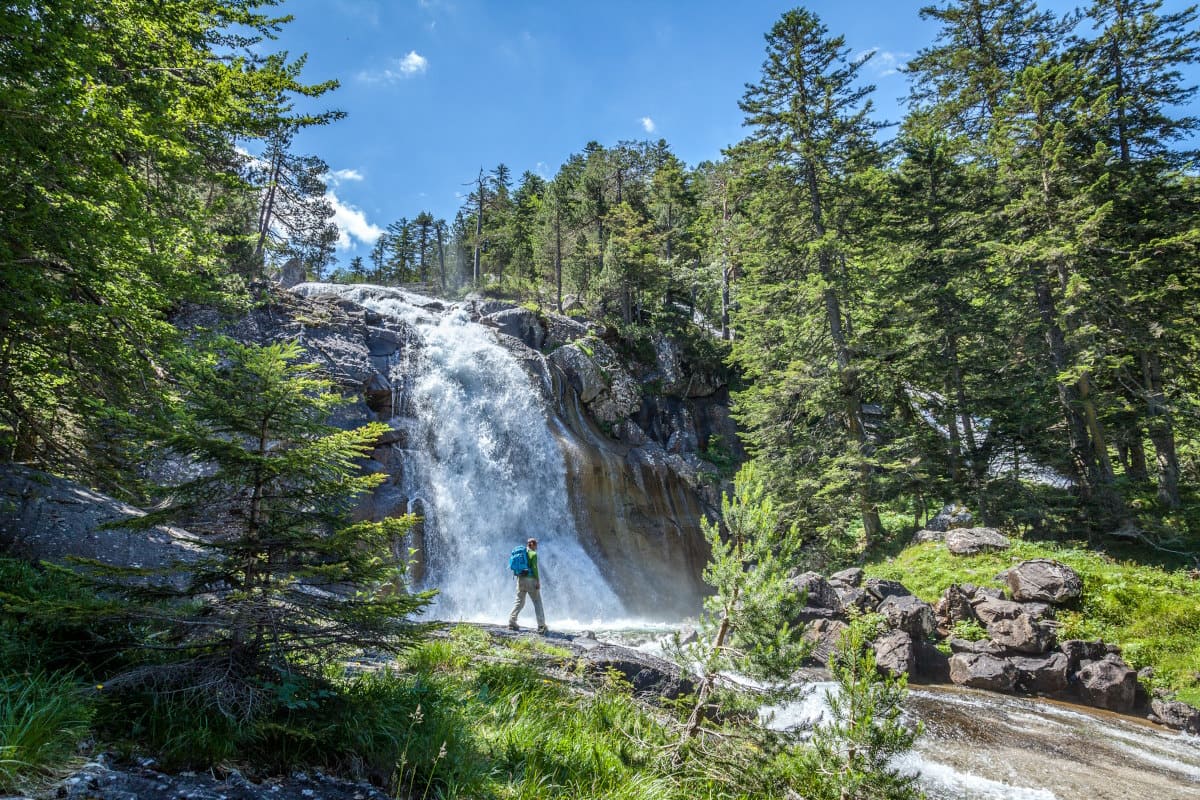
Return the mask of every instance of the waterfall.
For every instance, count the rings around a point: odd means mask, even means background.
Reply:
[[[441,590],[432,613],[437,618],[500,622],[506,619],[514,598],[514,580],[507,568],[508,551],[531,536],[539,539],[539,566],[547,618],[550,626],[572,627],[621,618],[625,609],[593,559],[581,546],[568,500],[564,455],[550,428],[551,412],[528,373],[487,327],[472,323],[464,310],[400,290],[358,285],[308,284],[295,288],[301,295],[333,295],[357,304],[416,331],[417,340],[392,367],[390,378],[404,396],[393,402],[394,424],[408,433],[402,450],[401,491],[424,510],[424,587]],[[523,625],[533,625],[533,610],[528,605],[521,618]]]

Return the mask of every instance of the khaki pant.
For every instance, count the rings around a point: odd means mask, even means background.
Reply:
[[[517,581],[517,588],[516,599],[509,618],[509,625],[516,625],[518,616],[525,604],[526,594],[532,600],[539,628],[545,628],[546,626],[540,591],[537,587],[538,583],[534,578],[527,576],[518,576]]]

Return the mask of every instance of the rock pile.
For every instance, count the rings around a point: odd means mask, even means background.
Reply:
[[[826,665],[852,612],[876,612],[884,618],[887,628],[873,643],[877,667],[882,671],[994,691],[1054,696],[1126,714],[1139,705],[1138,674],[1122,659],[1119,648],[1100,641],[1058,640],[1057,607],[1080,598],[1083,581],[1069,566],[1046,558],[1021,562],[998,577],[1007,589],[952,584],[933,605],[920,600],[898,581],[864,577],[861,569],[850,569],[824,577],[814,572],[799,573],[791,580],[805,599],[791,623],[805,628],[805,637],[816,644],[812,659]],[[1151,718],[1179,729],[1200,731],[1200,712],[1182,703],[1155,698]],[[974,536],[983,529],[958,528],[946,533]],[[958,638],[967,633],[982,634],[982,638]]]

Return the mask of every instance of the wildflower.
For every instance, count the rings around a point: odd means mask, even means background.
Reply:
[[[95,686],[96,690],[101,691],[104,689],[104,684],[100,683]]]

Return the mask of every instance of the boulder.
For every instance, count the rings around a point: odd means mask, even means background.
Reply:
[[[1051,626],[1033,621],[1027,614],[1023,613],[1012,619],[998,619],[987,626],[988,634],[995,643],[1009,649],[1024,653],[1045,653],[1054,646],[1056,639],[1056,632]]]
[[[949,645],[953,653],[978,654],[983,654],[1001,657],[1008,654],[1004,647],[988,639],[974,641],[956,638],[949,639]]]
[[[943,533],[952,529],[970,527],[973,520],[972,514],[962,505],[955,503],[945,505],[927,524],[925,528],[930,531]]]
[[[916,532],[911,540],[911,544],[919,544],[931,542],[941,542],[945,540],[945,532],[923,529]]]
[[[838,596],[842,608],[848,611],[853,608],[862,613],[868,613],[875,610],[878,601],[863,589],[854,587],[844,587],[840,584],[832,584]]]
[[[1011,620],[1025,614],[1025,609],[1018,603],[1001,599],[995,599],[985,596],[983,599],[972,604],[975,615],[986,627],[999,620]]]
[[[950,552],[956,555],[974,555],[990,551],[1006,550],[1011,546],[1009,540],[994,528],[959,528],[947,531],[945,538],[946,545]]]
[[[900,582],[886,579],[876,578],[868,578],[865,583],[865,590],[876,599],[881,601],[887,597],[892,596],[910,596],[913,594]]]
[[[840,584],[849,587],[861,587],[864,576],[864,571],[858,567],[852,567],[831,574],[828,579],[829,583],[837,585]]]
[[[977,619],[976,614],[971,604],[969,596],[957,584],[953,584],[944,591],[941,598],[934,604],[933,609],[938,631],[943,636],[947,636],[956,623]]]
[[[992,655],[979,653],[954,653],[949,660],[950,679],[954,684],[995,691],[1010,692],[1015,688],[1017,670],[1009,661]]]
[[[1059,648],[1068,659],[1068,667],[1071,672],[1076,672],[1084,661],[1093,661],[1103,659],[1108,653],[1107,647],[1103,641],[1067,640],[1060,643]]]
[[[1062,652],[1055,652],[1042,657],[1017,656],[1010,659],[1017,672],[1016,687],[1019,691],[1041,694],[1055,694],[1064,691],[1068,686],[1068,665],[1067,658]]]
[[[1200,734],[1200,710],[1183,702],[1155,697],[1151,702],[1151,709],[1153,717],[1157,722],[1171,728],[1194,734]]]
[[[828,581],[818,573],[810,571],[793,576],[789,580],[790,586],[803,597],[806,606],[831,609],[842,612],[842,605],[837,593]]]
[[[906,596],[891,595],[881,601],[877,610],[885,619],[890,628],[901,630],[907,633],[914,639],[924,639],[933,632],[935,625],[933,611],[929,604],[910,595]]]
[[[878,669],[893,676],[906,675],[912,673],[916,666],[916,654],[912,637],[907,633],[901,630],[893,630],[882,635],[872,644]]]
[[[1134,706],[1137,687],[1136,672],[1127,666],[1119,656],[1110,654],[1101,659],[1083,662],[1077,674],[1080,697],[1085,704],[1120,712],[1129,712]]]
[[[803,636],[804,640],[813,644],[813,649],[810,655],[811,659],[822,665],[828,665],[830,658],[836,650],[842,634],[849,627],[845,622],[835,619],[821,619],[812,622],[806,627]]]
[[[804,606],[795,610],[790,617],[789,623],[792,628],[801,628],[810,623],[819,620],[845,619],[842,610],[812,606]]]
[[[696,687],[691,678],[683,674],[676,664],[640,651],[614,645],[602,645],[583,654],[585,672],[592,674],[603,674],[613,669],[630,683],[636,695],[644,697],[656,697],[673,700],[685,695],[694,693]]]
[[[299,258],[291,258],[283,266],[278,278],[278,283],[284,288],[289,289],[298,285],[306,280],[306,268],[303,263]]]
[[[1036,601],[1059,604],[1069,602],[1080,597],[1082,590],[1082,582],[1079,575],[1069,567],[1057,561],[1049,559],[1035,559],[1020,563],[1007,571],[1005,581],[1013,598],[1019,601]]]
[[[481,323],[494,327],[501,333],[515,338],[523,342],[527,346],[535,350],[540,350],[546,341],[547,331],[536,313],[523,307],[500,310],[481,319]]]

